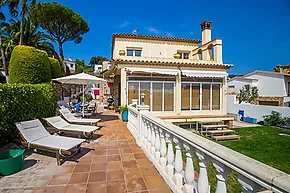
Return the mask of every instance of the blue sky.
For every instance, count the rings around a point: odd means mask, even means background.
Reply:
[[[144,1],[128,0],[124,1],[110,0],[85,0],[81,1],[73,0],[59,0],[58,2],[66,6],[70,7],[76,12],[82,15],[85,20],[89,23],[90,31],[84,35],[82,43],[77,45],[72,42],[64,43],[64,49],[65,57],[84,59],[88,64],[90,57],[100,55],[110,58],[112,33],[131,33],[136,28],[138,28],[138,34],[159,35],[163,36],[186,37],[201,39],[201,32],[199,24],[204,20],[209,20],[213,21],[212,39],[218,37],[223,39],[223,59],[224,63],[235,64],[229,73],[241,74],[250,72],[256,69],[272,71],[274,66],[279,63],[284,64],[290,63],[290,0],[245,0],[241,1],[231,0],[209,0],[205,1],[183,0],[176,1],[166,0],[148,0]]]

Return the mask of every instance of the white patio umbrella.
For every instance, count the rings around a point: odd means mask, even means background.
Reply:
[[[82,84],[83,86],[83,117],[84,115],[84,85],[100,84],[104,84],[108,82],[107,81],[101,78],[96,77],[85,73],[79,73],[74,75],[66,76],[59,78],[53,79],[53,81],[55,81],[59,82],[63,84]]]

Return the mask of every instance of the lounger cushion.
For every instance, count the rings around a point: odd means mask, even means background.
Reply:
[[[50,124],[57,129],[61,131],[68,131],[85,132],[92,132],[99,129],[99,127],[94,126],[78,125],[74,124],[70,124],[68,123],[59,116],[55,116],[57,117],[45,118],[45,120]]]
[[[78,145],[84,142],[86,140],[80,139],[67,137],[50,135],[49,136],[39,139],[35,141],[31,142],[31,144],[57,149],[69,150]]]
[[[68,109],[61,109],[59,110],[60,112],[66,120],[72,123],[96,123],[100,121],[100,119],[93,119],[81,118],[79,119],[74,116]]]
[[[40,139],[45,137],[50,136],[50,134],[44,127],[41,122],[37,119],[38,120],[23,121],[25,122],[16,123],[16,125],[18,129],[21,133],[23,137],[28,141],[26,142],[31,142],[35,140]]]

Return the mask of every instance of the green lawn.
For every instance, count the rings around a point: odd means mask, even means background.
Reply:
[[[239,141],[228,141],[218,142],[218,143],[241,153],[264,163],[280,170],[290,174],[290,136],[283,136],[278,134],[288,134],[290,135],[290,131],[285,131],[281,129],[272,127],[260,126],[261,127],[245,128],[240,128],[234,129],[241,138]],[[238,193],[242,192],[242,188],[237,180],[237,172],[231,171],[228,176],[229,178],[227,185],[227,189],[229,193]],[[216,176],[217,172],[210,161],[208,171],[209,182],[211,185],[211,193],[214,193],[216,188]],[[196,155],[194,165],[195,171],[199,171],[199,161]],[[183,149],[183,160],[186,161],[185,149]]]
[[[290,132],[277,128],[272,127],[260,126],[261,127],[245,128],[240,128],[234,129],[239,136],[242,138],[238,141],[230,141],[218,142],[221,144],[229,148],[248,156],[266,164],[273,167],[290,174]],[[289,134],[289,136],[283,136],[278,134]]]

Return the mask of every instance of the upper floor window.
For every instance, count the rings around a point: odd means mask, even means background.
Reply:
[[[235,88],[235,85],[229,85],[228,88]]]
[[[70,67],[73,68],[74,68],[74,64],[70,64]]]
[[[142,51],[142,49],[138,48],[128,48],[127,51],[127,56],[132,56],[141,57]]]
[[[176,52],[180,55],[180,59],[191,59],[189,58],[190,56],[190,52],[178,51]]]

